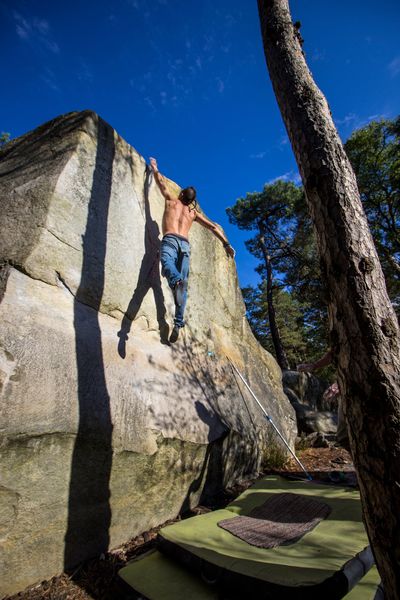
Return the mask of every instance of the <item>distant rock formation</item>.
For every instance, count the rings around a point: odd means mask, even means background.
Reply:
[[[329,402],[324,399],[324,394],[329,384],[309,373],[302,373],[295,371],[285,371],[283,374],[283,381],[284,391],[296,412],[298,431],[298,435],[314,433],[329,434],[337,433],[337,399],[334,406]]]
[[[173,347],[165,343],[173,312],[172,294],[160,275],[158,259],[163,199],[149,176],[144,159],[98,116],[87,111],[62,116],[9,143],[0,154],[1,228],[0,251],[0,388],[1,399],[0,520],[0,594],[9,594],[103,552],[174,516],[238,479],[254,475],[258,471],[269,426],[226,361],[228,355],[240,369],[291,445],[295,441],[296,427],[294,411],[282,390],[281,372],[273,358],[257,342],[250,331],[233,261],[228,259],[220,241],[195,223],[191,232],[192,256],[186,331]]]

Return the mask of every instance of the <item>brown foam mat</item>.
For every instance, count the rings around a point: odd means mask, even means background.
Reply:
[[[330,507],[321,501],[305,495],[286,493],[275,494],[260,506],[253,509],[248,516],[239,516],[219,521],[218,525],[242,540],[254,546],[262,548],[272,548],[297,542],[304,535],[316,527],[320,521],[328,516],[331,511]]]

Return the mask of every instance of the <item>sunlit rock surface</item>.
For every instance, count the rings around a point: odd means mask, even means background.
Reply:
[[[292,444],[296,433],[295,414],[282,390],[281,373],[274,359],[258,345],[248,326],[234,262],[227,257],[222,245],[211,233],[195,223],[191,232],[192,254],[186,329],[175,346],[165,343],[173,315],[173,296],[160,276],[158,254],[164,200],[146,170],[146,161],[97,115],[88,111],[65,115],[8,144],[0,154],[1,217],[0,260],[0,385],[1,393],[0,548],[1,594],[7,594],[71,567],[171,518],[240,478],[254,475],[260,467],[265,441],[270,437],[267,423],[226,360],[228,355],[243,373],[283,434]]]

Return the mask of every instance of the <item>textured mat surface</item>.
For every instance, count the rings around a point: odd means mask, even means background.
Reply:
[[[162,536],[187,553],[227,571],[252,576],[266,583],[270,582],[293,587],[293,599],[298,600],[301,587],[319,583],[341,569],[346,562],[368,543],[362,521],[359,494],[357,490],[336,486],[330,486],[304,482],[283,480],[276,476],[268,476],[255,484],[229,505],[226,509],[187,519],[161,530]],[[217,525],[219,521],[231,518],[235,515],[251,516],[253,510],[270,498],[283,493],[292,493],[319,500],[329,505],[332,511],[319,525],[302,537],[297,543],[268,549],[258,548],[239,539]],[[132,562],[120,572],[121,577],[144,597],[153,600],[216,600],[219,596],[215,587],[208,587],[201,578],[187,571],[188,565],[183,566],[156,552],[151,555]],[[343,597],[347,600],[372,600],[379,578],[374,566],[349,593]],[[249,591],[243,597],[267,597],[265,592],[253,596]],[[330,596],[321,594],[318,599]]]
[[[353,489],[298,481],[288,481],[276,476],[268,476],[255,484],[224,509],[191,518],[163,528],[160,533],[163,538],[201,559],[225,569],[281,585],[301,586],[317,584],[325,580],[343,567],[346,562],[368,545],[368,541],[362,520],[359,492]],[[290,492],[322,501],[330,506],[331,512],[328,517],[320,522],[318,526],[303,536],[297,543],[268,549],[253,546],[234,536],[217,525],[221,520],[232,518],[235,514],[249,516],[252,510],[262,504],[269,498],[285,492]]]
[[[322,519],[326,518],[331,512],[330,507],[325,503],[307,496],[287,492],[273,495],[260,506],[253,509],[248,516],[239,516],[219,521],[218,525],[242,540],[254,546],[261,548],[271,548],[296,542],[305,534],[315,528]]]

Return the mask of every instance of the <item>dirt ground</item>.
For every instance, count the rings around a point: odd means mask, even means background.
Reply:
[[[118,577],[118,572],[128,561],[154,547],[158,530],[166,524],[164,524],[128,541],[124,545],[82,565],[71,574],[63,573],[12,596],[8,596],[2,600],[129,600],[135,599],[136,595],[128,592]],[[311,448],[298,452],[298,456],[306,469],[314,479],[328,482],[356,485],[354,467],[349,454],[346,450],[333,446],[327,448]],[[227,491],[214,506],[198,507],[184,517],[223,507],[231,501],[254,482],[244,482]],[[295,461],[291,460],[281,472],[286,475],[297,475],[304,476]]]

